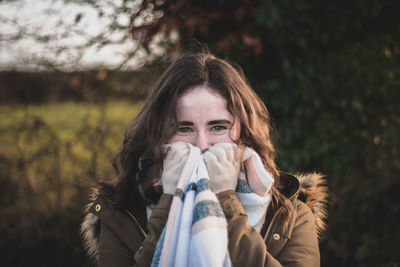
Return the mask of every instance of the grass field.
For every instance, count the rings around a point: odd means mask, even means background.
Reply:
[[[14,127],[18,124],[32,118],[39,118],[57,132],[63,139],[67,139],[78,130],[82,123],[87,123],[94,126],[100,120],[102,115],[105,115],[105,120],[117,127],[121,127],[122,132],[137,113],[141,107],[143,103],[132,103],[119,101],[103,104],[77,103],[63,103],[53,104],[31,105],[7,106],[0,106],[0,129],[5,129],[9,127]]]
[[[28,191],[40,208],[46,207],[50,209],[70,204],[78,198],[82,198],[78,189],[83,188],[93,180],[107,178],[115,175],[111,163],[112,158],[118,150],[123,140],[124,132],[143,104],[118,101],[104,104],[69,103],[17,106],[0,106],[0,179],[7,184],[12,184],[11,188],[16,188],[14,193],[23,200]]]

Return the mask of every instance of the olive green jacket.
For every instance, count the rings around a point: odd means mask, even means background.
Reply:
[[[297,177],[287,174],[281,176],[283,187],[281,191],[292,203],[295,212],[285,217],[283,207],[274,208],[270,205],[261,234],[251,227],[246,225],[247,217],[235,192],[231,191],[222,192],[217,195],[228,222],[228,247],[233,266],[320,266],[320,258],[317,235],[324,229],[326,187],[325,189],[321,175],[313,174]],[[143,217],[143,214],[133,214],[127,210],[123,211],[116,210],[112,202],[99,193],[88,207],[86,218],[82,224],[82,232],[88,253],[96,258],[99,266],[150,266],[158,239],[166,223],[173,195],[163,194],[160,199],[146,225],[140,222],[139,217]]]

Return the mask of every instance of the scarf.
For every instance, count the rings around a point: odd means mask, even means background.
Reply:
[[[191,146],[187,161],[181,175],[172,201],[168,219],[156,247],[151,266],[155,267],[162,266],[208,266],[212,267],[231,266],[228,248],[227,221],[215,193],[211,191],[208,174],[203,155],[198,147]],[[271,197],[269,191],[273,181],[271,174],[265,169],[259,156],[251,148],[246,148],[243,155],[243,161],[250,164],[245,166],[252,171],[252,176],[255,181],[247,183],[244,172],[240,173],[236,191],[239,199],[248,217],[248,224],[260,232]],[[264,187],[266,193],[262,195],[253,193],[249,184],[254,184]]]

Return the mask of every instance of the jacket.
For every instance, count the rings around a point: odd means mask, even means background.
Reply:
[[[321,174],[300,175],[296,177],[286,173],[281,173],[281,186],[280,191],[293,203],[294,211],[289,216],[285,216],[283,207],[269,207],[263,229],[259,233],[251,227],[246,225],[247,217],[234,191],[227,191],[216,194],[219,200],[228,222],[228,247],[233,266],[320,266],[320,257],[318,243],[318,236],[325,228],[326,208],[326,189]],[[165,225],[172,200],[172,195],[162,194],[160,199],[146,225],[140,222],[146,214],[134,214],[127,210],[117,210],[112,201],[96,191],[93,197],[93,201],[86,208],[86,216],[81,226],[81,231],[88,254],[96,258],[99,266],[150,266],[158,239]]]

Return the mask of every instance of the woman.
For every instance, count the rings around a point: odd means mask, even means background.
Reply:
[[[179,58],[166,70],[148,97],[142,109],[126,132],[123,144],[113,163],[118,175],[113,184],[102,183],[93,196],[93,202],[87,208],[88,213],[82,225],[82,231],[89,254],[96,257],[100,266],[149,266],[152,261],[156,244],[166,223],[177,181],[186,160],[189,145],[204,151],[212,191],[216,194],[228,224],[228,247],[232,266],[319,266],[319,252],[317,235],[323,228],[325,188],[321,184],[321,176],[316,174],[296,177],[279,171],[275,163],[275,153],[270,134],[269,116],[265,106],[248,84],[243,74],[224,61],[209,54],[191,54]],[[244,168],[251,191],[261,196],[269,195],[272,199],[258,227],[247,226],[248,218],[235,191],[240,171],[246,165],[240,160],[245,146],[258,153],[264,167],[274,178],[274,183],[267,191],[252,178],[252,169]]]

